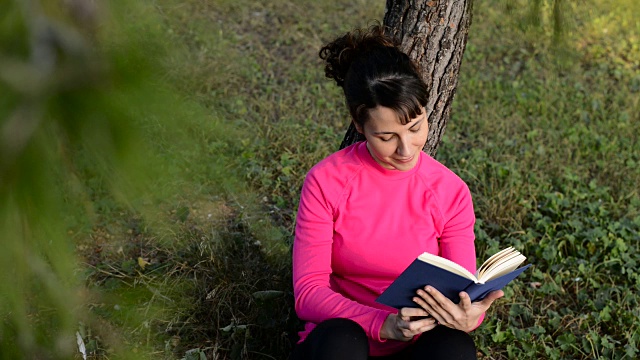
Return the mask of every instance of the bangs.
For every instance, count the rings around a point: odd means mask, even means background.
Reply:
[[[427,102],[427,89],[425,84],[419,79],[407,77],[391,77],[375,81],[371,86],[372,92],[378,105],[392,109],[397,115],[402,125],[408,124],[411,120],[422,114],[422,108],[426,106]]]
[[[405,98],[394,106],[390,105],[385,107],[392,108],[397,115],[402,125],[406,125],[413,119],[417,117],[422,114],[422,108],[426,105],[426,101],[424,105],[419,102],[417,98],[413,98],[409,99]]]

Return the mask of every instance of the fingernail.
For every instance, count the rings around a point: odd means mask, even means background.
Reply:
[[[429,287],[425,287],[425,291],[430,293],[431,292],[431,288]]]

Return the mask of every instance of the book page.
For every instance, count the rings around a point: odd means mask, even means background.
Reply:
[[[439,256],[428,253],[425,252],[417,258],[420,260],[438,267],[446,270],[453,273],[469,279],[475,282],[478,282],[477,278],[473,274],[463,267],[456,263],[450,260],[443,258]]]
[[[478,269],[476,273],[477,278],[481,278],[483,273],[485,272],[487,268],[491,267],[494,263],[498,262],[502,257],[507,255],[511,253],[516,250],[512,247],[508,247],[508,248],[502,250],[492,256],[485,261]]]
[[[520,264],[526,260],[526,257],[518,252],[512,256],[506,257],[495,263],[484,271],[482,275],[479,279],[479,282],[484,283],[489,280],[494,279],[511,272],[515,270]]]
[[[479,271],[477,275],[476,275],[478,279],[482,278],[486,278],[488,272],[506,262],[508,262],[512,259],[523,255],[516,250],[513,250],[513,252],[503,254],[498,258],[493,261],[484,268],[483,268],[481,272]]]

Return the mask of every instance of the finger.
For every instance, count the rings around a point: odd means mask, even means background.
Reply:
[[[404,338],[412,338],[415,334],[413,329],[411,329],[411,322],[402,320],[399,320],[397,324],[398,329]]]
[[[434,324],[436,325],[441,324],[448,324],[449,322],[439,313],[433,313],[432,316],[434,320]]]
[[[453,304],[448,298],[447,300],[452,306],[445,308],[432,296],[432,293],[427,293],[421,290],[418,290],[418,294],[420,294],[425,301],[423,308],[429,312],[433,316],[442,324],[451,324],[456,317],[455,314],[460,311],[457,305]],[[428,287],[432,289],[434,288]]]
[[[433,324],[426,325],[418,329],[418,333],[420,334],[433,329],[438,325],[437,323],[433,323]]]
[[[409,316],[406,314],[409,310],[411,308],[401,308],[398,313],[398,319],[405,321],[407,321],[409,320]]]
[[[447,312],[451,312],[454,308],[448,308],[443,307],[441,303],[437,300],[435,298],[432,294],[424,290],[418,290],[417,292],[420,296],[426,305],[421,307],[432,313],[433,311],[441,313]],[[448,298],[449,302],[451,302]]]
[[[415,334],[421,333],[420,329],[436,324],[436,320],[433,318],[428,318],[426,319],[418,320],[410,323],[410,329],[415,332],[417,333]]]
[[[416,334],[410,329],[409,328],[409,323],[403,321],[401,322],[396,323],[397,328],[396,329],[398,336],[396,339],[402,341],[410,341]]]
[[[488,300],[488,298],[492,302],[504,296],[504,292],[501,290],[495,290],[497,291],[493,291],[487,295],[487,297],[483,300]]]
[[[404,307],[406,308],[401,308],[398,315],[402,317],[403,318],[409,318],[415,316],[419,316],[421,317],[429,315],[424,309],[419,307],[412,308]]]
[[[418,297],[414,297],[413,300],[417,305],[418,305],[426,312],[430,315],[437,311],[427,302],[422,298]]]
[[[407,341],[413,338],[416,334],[412,330],[406,329],[401,329],[402,336],[403,336],[405,341]]]
[[[410,322],[407,329],[401,329],[402,333],[404,337],[413,337],[419,334],[432,328],[436,325],[436,321],[432,318],[425,319],[411,322]]]
[[[423,298],[419,297],[413,297],[413,299],[412,299],[419,307],[423,309],[427,309],[429,305],[426,302]]]
[[[441,313],[447,312],[438,301],[431,294],[424,290],[418,290],[417,292],[420,297],[426,305],[422,307],[427,310],[430,314],[434,312]]]
[[[485,307],[485,310],[490,307],[493,302],[498,299],[504,296],[504,292],[501,290],[491,291],[482,301],[479,302]]]
[[[445,308],[450,308],[455,305],[452,301],[443,295],[438,290],[431,286],[426,286],[425,289],[426,293],[427,293],[437,302],[440,307]]]
[[[472,304],[469,295],[465,292],[460,292],[460,295],[459,293],[460,300],[459,304],[463,310],[463,311],[467,312],[468,310],[472,308]]]

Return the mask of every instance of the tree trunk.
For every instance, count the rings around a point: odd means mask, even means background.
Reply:
[[[424,151],[431,156],[435,156],[438,146],[445,131],[457,85],[457,81],[471,21],[472,0],[442,0],[438,1],[418,0],[387,0],[384,22],[388,29],[388,34],[396,37],[401,43],[400,48],[419,66],[421,75],[429,90],[429,96],[426,108],[429,125],[429,135]],[[361,138],[351,123],[340,148],[350,145]]]

